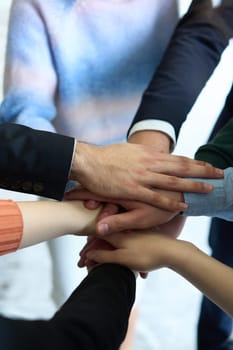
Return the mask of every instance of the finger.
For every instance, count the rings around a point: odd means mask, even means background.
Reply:
[[[110,251],[114,249],[116,249],[110,243],[104,240],[99,239],[92,242],[89,244],[87,244],[80,257],[80,259],[78,262],[78,266],[82,267],[86,265],[86,261],[88,258],[87,256],[89,251],[94,250],[98,251],[99,250],[105,250]],[[91,259],[89,260],[94,260],[92,259]]]
[[[84,205],[87,209],[92,210],[94,210],[100,207],[101,206],[101,202],[100,202],[93,200],[86,200],[88,201],[84,201]]]
[[[85,266],[86,254],[82,253],[84,254],[80,255],[79,259],[77,263],[78,267],[84,267]]]
[[[85,261],[85,265],[87,268],[89,273],[92,269],[94,269],[92,268],[98,265],[98,263],[97,262],[87,259]]]
[[[171,162],[178,164],[176,165],[182,164],[186,164],[186,166],[206,166],[216,169],[212,164],[205,161],[200,160],[191,158],[186,156],[173,154],[159,153],[156,157],[161,161],[166,163]],[[173,165],[174,167],[174,164]]]
[[[152,165],[150,169],[154,172],[159,173],[176,176],[183,177],[189,177],[210,178],[218,178],[223,176],[223,171],[220,169],[214,167],[210,164],[205,162],[198,161],[183,157],[179,157],[176,161],[176,155],[174,158],[170,158],[170,160],[163,160]]]
[[[110,250],[114,249],[112,244],[111,243],[101,239],[95,238],[95,239],[87,243],[82,251],[80,255],[80,259],[78,263],[78,267],[79,265],[80,267],[85,265],[85,261],[87,257],[87,253],[91,250],[96,250],[103,249]]]
[[[80,257],[80,258],[77,263],[77,266],[81,268],[86,266],[85,260],[86,262],[86,257]]]
[[[65,199],[70,200],[92,200],[100,202],[106,202],[107,200],[107,198],[103,197],[100,196],[92,193],[87,190],[83,189],[77,189],[66,193],[65,195]],[[108,200],[109,202],[109,197]]]
[[[188,206],[186,203],[178,201],[165,195],[148,188],[141,186],[139,186],[135,188],[135,192],[134,193],[131,197],[131,199],[147,203],[158,208],[173,212],[178,211],[182,211],[186,210]]]
[[[80,257],[77,264],[79,267],[83,267],[85,266],[86,252],[88,251],[89,247],[94,249],[95,247],[94,243],[92,242],[96,239],[95,237],[91,237],[91,239],[88,239],[88,241],[84,246],[82,250],[80,251],[79,255]]]
[[[191,192],[206,193],[210,192],[213,188],[213,186],[200,180],[201,179],[186,179],[174,176],[170,176],[162,174],[157,174],[149,176],[146,180],[148,184],[156,189],[160,189],[169,190],[177,192]]]
[[[101,237],[100,241],[105,242],[111,246],[113,250],[117,248],[119,249],[122,248],[127,245],[129,239],[131,239],[133,235],[134,234],[129,231],[125,231],[121,233],[116,233],[104,236]],[[102,251],[102,246],[101,249]]]
[[[87,253],[86,255],[87,251],[88,253],[88,248],[86,251],[81,254],[79,259],[78,263],[77,263],[79,267],[83,267],[86,266]],[[92,248],[90,245],[90,249],[94,249],[95,247],[93,246]]]
[[[215,171],[214,169],[216,169],[213,165],[205,161],[195,159],[185,156],[173,154],[158,152],[156,152],[156,160],[159,162],[154,162],[154,165],[158,166],[163,162],[166,164],[171,162],[172,164],[173,162],[172,168],[177,167],[175,166],[179,167],[182,164],[189,167],[194,166],[192,167],[199,166],[206,166],[210,167]],[[163,167],[164,169],[164,165],[163,163]]]
[[[121,232],[121,231],[137,229],[144,229],[145,227],[149,227],[150,223],[146,220],[145,222],[145,218],[141,211],[137,209],[130,211],[106,217],[97,223],[96,228],[98,234],[102,236],[112,233]],[[153,221],[153,226],[154,226],[160,222],[156,223],[156,219],[154,216]]]
[[[79,253],[80,256],[84,250],[89,243],[96,239],[96,237],[94,236],[89,236],[88,235],[87,240],[83,247]]]
[[[80,254],[79,254],[81,257],[86,254],[87,251],[92,248],[96,247],[97,243],[97,241],[95,237],[94,239],[86,243],[86,244],[80,252]]]
[[[118,213],[119,209],[118,205],[110,203],[106,203],[100,213],[97,219],[97,221],[102,220],[104,218],[115,214]]]
[[[110,205],[115,203],[117,206],[118,202],[120,206],[120,204],[121,200],[103,197],[94,194],[88,191],[84,190],[77,190],[79,191],[74,191],[69,193],[65,195],[65,199],[68,200],[80,200],[84,201],[84,206],[88,209],[92,209],[90,210],[96,209],[101,205],[104,203],[110,203]],[[106,216],[112,214],[116,212],[116,207],[106,206],[106,208],[104,207],[101,212],[102,213],[107,212]]]

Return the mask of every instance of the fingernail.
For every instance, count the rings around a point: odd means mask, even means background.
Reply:
[[[104,235],[108,234],[109,232],[109,225],[105,223],[100,224],[98,226],[98,230],[99,234]]]
[[[188,208],[188,204],[184,203],[180,203],[179,208],[180,206],[180,210],[186,210]]]

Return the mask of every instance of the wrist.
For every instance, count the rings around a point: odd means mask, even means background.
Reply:
[[[91,149],[92,145],[82,142],[76,142],[72,164],[71,166],[70,177],[71,180],[75,180],[80,182],[80,179],[82,179],[86,172],[88,167],[89,161],[90,158],[91,160]]]
[[[172,141],[168,135],[162,132],[158,131],[151,130],[148,130],[144,131],[138,131],[134,133],[128,138],[128,142],[131,143],[141,144],[145,145],[149,145],[155,147],[158,152],[167,153],[169,153],[171,148],[172,142]]]
[[[173,246],[172,250],[171,248],[170,251],[170,255],[168,249],[168,253],[166,263],[166,267],[167,267],[178,273],[182,273],[182,272],[184,268],[188,263],[190,259],[190,255],[191,255],[194,248],[196,249],[196,248],[192,243],[185,241],[177,239],[174,239]]]
[[[70,181],[71,180],[77,180],[78,163],[78,159],[79,149],[80,142],[77,142],[76,140],[75,147],[72,160],[71,168],[69,176]]]
[[[84,235],[91,234],[95,233],[95,229],[96,221],[98,215],[101,209],[101,207],[98,208],[94,210],[90,210],[86,208],[85,207],[82,201],[78,201],[74,200],[73,201],[69,201],[63,202],[64,207],[63,212],[66,216],[66,222],[69,226],[69,230],[68,234],[80,235]]]

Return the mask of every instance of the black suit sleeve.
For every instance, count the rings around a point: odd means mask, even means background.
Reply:
[[[16,191],[34,194],[55,199],[62,199],[69,173],[72,159],[75,140],[72,138],[43,131],[35,130],[24,126],[8,123],[0,124],[0,188]]]
[[[97,267],[93,270],[73,293],[69,299],[50,321],[34,321],[12,320],[0,316],[0,335],[1,349],[8,350],[49,350],[53,349],[62,350],[118,350],[126,334],[129,315],[134,301],[135,293],[135,278],[133,274],[129,269],[119,265],[106,264]]]
[[[212,73],[219,61],[222,53],[228,44],[229,40],[232,36],[233,22],[233,1],[222,0],[222,6],[214,8],[210,0],[194,0],[191,5],[186,15],[180,20],[160,65],[157,70],[148,88],[145,92],[138,110],[130,128],[137,122],[148,119],[158,119],[166,121],[173,125],[177,135],[182,124],[204,85]]]

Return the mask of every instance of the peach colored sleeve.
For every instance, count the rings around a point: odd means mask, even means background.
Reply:
[[[0,200],[0,255],[6,254],[17,250],[21,241],[22,237],[23,229],[23,220],[22,215],[17,203],[11,200]]]

